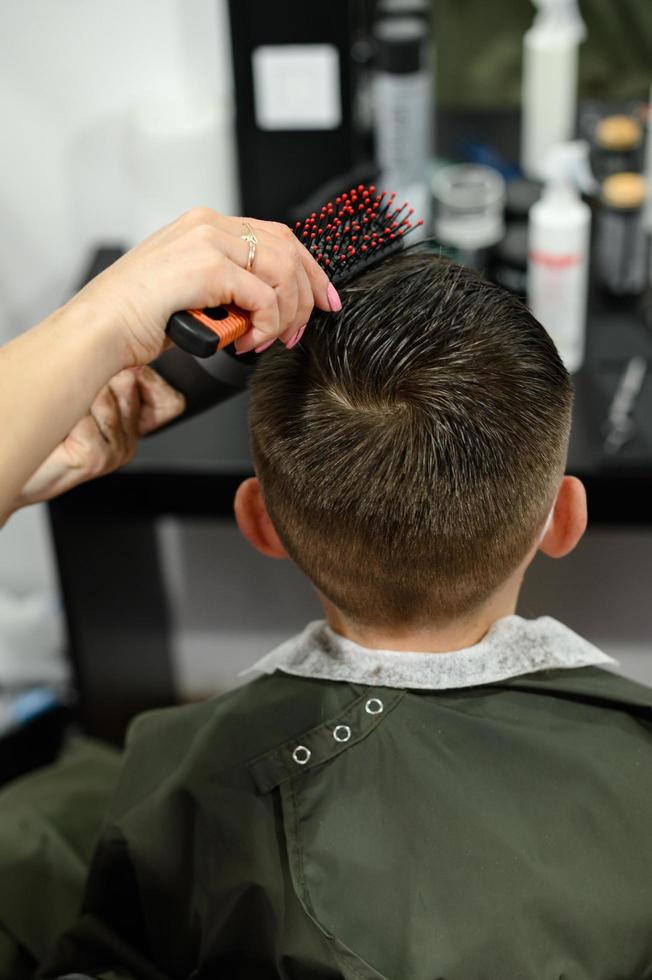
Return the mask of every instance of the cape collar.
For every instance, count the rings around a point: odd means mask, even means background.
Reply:
[[[619,663],[562,624],[550,617],[527,620],[515,614],[496,621],[478,644],[464,649],[443,653],[403,652],[365,648],[337,634],[323,621],[312,622],[301,633],[280,645],[247,670],[270,675],[278,670],[296,676],[385,687],[436,690],[483,685],[546,669],[566,669]]]

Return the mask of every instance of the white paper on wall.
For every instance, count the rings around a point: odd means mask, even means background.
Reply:
[[[252,56],[255,114],[258,127],[263,130],[328,130],[337,128],[341,124],[342,114],[338,49],[328,44],[303,44],[299,45],[267,45],[256,48]]]

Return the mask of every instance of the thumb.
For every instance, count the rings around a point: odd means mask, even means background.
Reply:
[[[139,435],[146,435],[164,425],[184,412],[186,404],[185,397],[151,368],[146,366],[139,369],[136,373],[141,402],[139,422]]]

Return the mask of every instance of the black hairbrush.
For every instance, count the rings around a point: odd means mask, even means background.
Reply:
[[[294,232],[326,272],[335,286],[341,286],[388,255],[402,248],[404,236],[424,222],[411,223],[413,211],[406,202],[397,207],[395,193],[377,193],[374,185],[366,186],[361,184],[326,204],[295,226]],[[209,309],[178,312],[171,317],[166,328],[167,334],[181,350],[202,358],[209,357],[247,332],[251,324],[248,313],[235,306],[224,306]]]

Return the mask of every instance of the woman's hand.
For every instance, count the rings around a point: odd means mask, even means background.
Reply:
[[[185,406],[185,399],[150,367],[123,370],[102,389],[93,402],[87,415],[80,420],[26,483],[12,509],[51,499],[81,483],[106,474],[131,461],[136,451],[139,437],[147,434],[181,414]]]
[[[149,363],[161,353],[166,343],[165,328],[171,315],[179,310],[234,304],[251,313],[252,328],[235,343],[239,352],[266,346],[279,337],[289,346],[296,342],[314,306],[336,312],[342,304],[324,272],[285,225],[248,219],[258,241],[252,270],[246,270],[250,247],[241,237],[246,231],[243,219],[223,216],[203,207],[189,212],[130,251],[39,324],[0,348],[0,524],[16,505],[16,499],[43,499],[97,473],[70,435],[82,419],[85,442],[94,432],[92,419],[86,417],[99,392],[125,368]],[[107,457],[102,472],[111,467]]]
[[[325,273],[287,227],[279,223],[223,216],[205,207],[190,211],[137,246],[92,281],[70,302],[105,321],[110,319],[124,347],[123,358],[124,366],[149,363],[160,353],[165,343],[165,327],[170,316],[178,310],[201,308],[234,303],[251,314],[252,327],[236,344],[237,351],[242,352],[268,344],[278,337],[290,344],[307,321],[314,306],[327,311],[337,311],[341,304]],[[252,271],[246,271],[250,246],[240,237],[246,232],[245,221],[250,224],[258,240]]]

